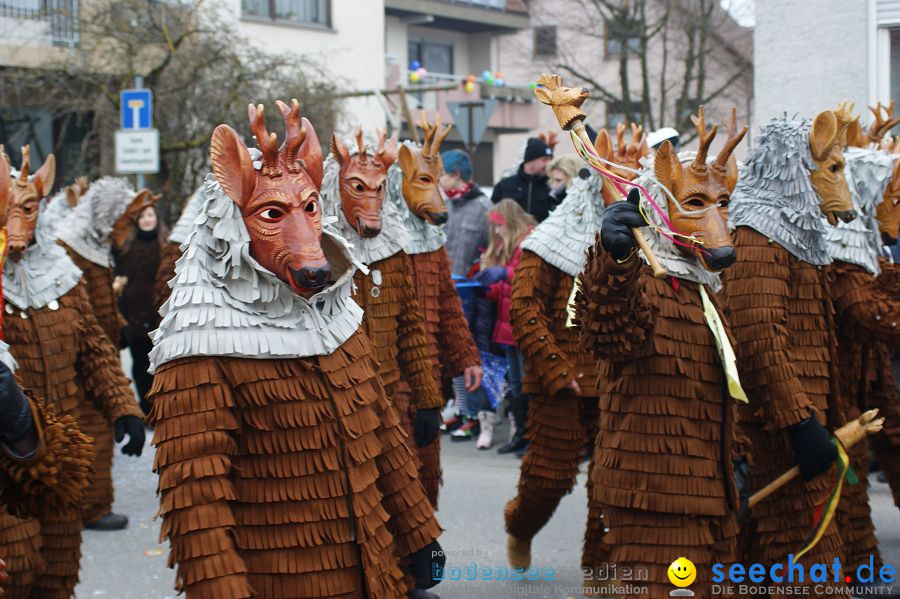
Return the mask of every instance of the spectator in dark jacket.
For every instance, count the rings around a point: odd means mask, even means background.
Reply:
[[[549,185],[546,169],[553,157],[553,150],[547,143],[538,138],[528,138],[523,160],[516,173],[499,181],[494,188],[491,200],[495,204],[504,199],[511,199],[517,202],[525,211],[533,216],[539,222],[544,220],[557,203],[550,195],[551,190]]]
[[[451,150],[441,154],[445,172],[440,179],[440,186],[447,200],[448,212],[448,221],[444,227],[447,235],[446,250],[451,261],[451,270],[454,275],[466,276],[488,243],[488,233],[485,215],[490,208],[490,203],[485,195],[473,181],[473,171],[472,164],[466,153],[461,150]]]

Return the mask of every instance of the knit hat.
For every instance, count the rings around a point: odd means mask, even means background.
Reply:
[[[553,156],[553,150],[546,142],[536,137],[528,138],[523,160],[523,164],[539,158]]]

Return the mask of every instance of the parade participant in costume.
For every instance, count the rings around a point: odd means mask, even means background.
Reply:
[[[325,163],[321,197],[324,218],[335,219],[335,230],[351,244],[354,257],[368,267],[368,273],[358,270],[354,276],[354,300],[363,310],[363,329],[371,341],[385,389],[416,448],[439,455],[440,410],[444,404],[439,383],[432,368],[436,350],[426,337],[423,317],[413,283],[411,260],[402,250],[410,240],[395,207],[390,204],[383,206],[388,168],[397,160],[397,147],[394,139],[385,145],[385,134],[381,132],[378,147],[372,152],[363,142],[362,129],[356,131],[356,147],[352,151],[334,134],[331,141],[331,153]],[[438,481],[430,480],[425,486],[436,509]],[[424,471],[419,473],[423,484],[431,471]]]
[[[161,246],[159,254],[159,265],[157,271],[154,289],[154,299],[156,307],[161,307],[168,298],[171,291],[170,284],[175,274],[175,264],[181,256],[181,246],[187,239],[205,199],[204,185],[200,185],[190,197],[181,214],[168,236],[167,241]]]
[[[895,420],[898,413],[897,398],[892,376],[886,381],[879,371],[879,354],[883,351],[889,352],[900,345],[900,331],[896,326],[900,318],[900,298],[881,290],[875,281],[881,271],[882,242],[876,212],[876,205],[884,202],[884,193],[890,182],[893,167],[891,155],[880,149],[851,147],[844,151],[848,184],[858,217],[849,223],[827,228],[826,241],[833,264],[832,295],[835,307],[839,346],[839,370],[843,404],[841,408],[842,423],[856,418],[867,409],[876,407]],[[873,556],[876,564],[880,568],[880,557],[869,505],[868,488],[869,443],[864,439],[849,450],[851,464],[860,484],[844,484],[837,516],[847,560],[845,567],[853,570]],[[884,432],[877,436],[892,442],[891,435]],[[883,389],[883,382],[889,383],[891,388]]]
[[[94,182],[68,217],[58,222],[54,230],[55,236],[70,258],[83,273],[89,300],[95,316],[108,341],[117,348],[121,330],[126,324],[118,310],[113,287],[113,269],[111,257],[111,238],[115,230],[127,222],[127,209],[132,198],[139,206],[148,193],[145,189],[139,197],[123,178],[104,177]],[[100,411],[95,408],[96,400],[86,395],[79,409],[78,421],[80,430],[94,439],[94,459],[92,484],[88,491],[84,517],[85,527],[100,530],[117,530],[127,527],[128,517],[112,512],[114,494],[111,471],[115,444],[113,426]]]
[[[424,144],[420,147],[406,143],[400,145],[397,163],[388,170],[388,201],[394,204],[409,235],[409,241],[404,250],[411,257],[413,281],[425,322],[425,331],[436,356],[433,365],[434,376],[439,382],[463,375],[465,388],[470,393],[481,385],[481,360],[462,309],[462,304],[452,281],[450,261],[445,248],[446,236],[439,225],[447,221],[447,209],[438,187],[442,166],[439,150],[442,142],[450,130],[450,126],[442,130],[439,120],[428,124],[423,113],[420,126],[424,131]],[[429,496],[436,506],[441,476],[439,445],[434,443],[418,450],[421,467],[420,476]]]
[[[87,177],[78,177],[73,184],[67,186],[50,199],[42,217],[45,219],[46,225],[51,231],[55,231],[58,223],[66,221],[72,214],[77,206],[80,199],[86,193],[89,188],[89,183]]]
[[[19,365],[17,376],[22,385],[43,395],[50,409],[61,415],[78,416],[86,396],[94,399],[96,406],[113,425],[118,442],[128,435],[130,440],[121,450],[128,455],[141,455],[144,439],[144,427],[129,382],[121,371],[118,352],[107,339],[94,314],[80,271],[53,238],[40,217],[46,205],[41,201],[52,186],[56,165],[52,156],[30,177],[30,151],[25,145],[21,172],[10,178],[9,171],[0,170],[0,177],[10,189],[8,214],[6,222],[9,256],[3,266],[4,334]],[[80,515],[60,512],[38,523],[43,541],[42,555],[47,568],[33,586],[35,595],[42,597],[71,597],[77,580],[82,524]],[[22,529],[36,529],[33,521],[19,520]]]
[[[795,481],[757,504],[742,524],[742,545],[746,547],[745,563],[758,562],[768,567],[800,551],[813,528],[816,507],[826,502],[835,477],[823,476],[838,456],[827,429],[842,424],[839,396],[837,343],[832,300],[833,281],[828,268],[831,261],[825,239],[827,226],[852,220],[855,216],[844,171],[845,160],[841,153],[842,139],[850,120],[828,109],[811,120],[775,119],[762,129],[744,167],[729,209],[739,261],[723,275],[728,318],[737,342],[735,348],[745,389],[752,401],[741,409],[741,429],[749,438],[753,469],[747,480],[750,489],[759,489],[798,463],[804,481]],[[805,559],[814,563],[832,564],[837,556],[844,563],[842,540],[833,520]]]
[[[702,106],[695,121],[700,144],[698,153],[677,155],[671,143],[664,142],[656,154],[652,171],[636,181],[649,190],[658,209],[645,199],[638,210],[638,189],[632,189],[627,202],[613,202],[604,211],[599,242],[588,255],[577,300],[582,350],[590,350],[600,361],[598,372],[600,420],[591,473],[592,499],[605,513],[604,559],[613,564],[647,568],[649,597],[663,597],[672,588],[666,571],[675,556],[684,556],[696,565],[697,581],[690,587],[697,597],[711,598],[711,564],[736,561],[739,499],[734,468],[736,400],[746,400],[729,354],[731,345],[716,293],[722,287],[716,272],[734,263],[735,253],[727,225],[729,195],[737,183],[738,171],[733,151],[747,130],[737,131],[734,111],[727,141],[712,162],[706,158],[718,128],[706,129]],[[653,226],[645,231],[650,247],[669,276],[655,279],[637,253],[633,228],[647,224],[643,215],[647,214]],[[589,564],[585,555],[589,575],[605,562]]]
[[[322,154],[316,134],[294,100],[290,106],[277,102],[286,122],[286,136],[280,148],[275,134],[266,132],[262,105],[249,107],[250,121],[261,151],[249,151],[237,133],[227,125],[217,127],[211,139],[212,176],[207,177],[206,200],[179,263],[151,357],[155,375],[151,397],[163,533],[171,542],[170,562],[178,566],[177,585],[191,599],[278,599],[328,597],[398,598],[407,590],[402,567],[411,571],[418,586],[432,585],[432,555],[441,551],[436,539],[441,532],[417,475],[401,424],[383,389],[370,342],[361,329],[362,311],[351,299],[356,263],[345,240],[323,226],[318,190],[323,176]]]
[[[148,372],[150,352],[152,348],[150,333],[157,328],[159,321],[158,307],[155,302],[154,295],[162,249],[168,236],[168,228],[160,219],[156,204],[160,197],[143,191],[141,201],[131,207],[118,227],[114,246],[115,274],[126,279],[119,301],[119,307],[127,323],[126,336],[128,347],[132,357],[132,376],[137,390],[141,408],[148,415],[151,407],[147,397],[153,379]]]
[[[597,402],[596,365],[590,353],[578,348],[578,330],[571,325],[570,307],[576,279],[584,268],[587,250],[592,246],[601,223],[604,205],[615,200],[615,190],[602,184],[600,176],[592,175],[586,180],[578,178],[569,186],[566,199],[522,244],[523,255],[513,285],[511,315],[518,351],[522,356],[525,376],[523,392],[529,395],[527,439],[532,443],[522,462],[517,496],[506,505],[505,514],[508,558],[513,567],[527,568],[531,560],[531,540],[549,520],[561,500],[574,486],[580,462],[587,447],[593,449],[598,417]],[[598,156],[632,170],[617,169],[616,174],[632,180],[648,150],[640,127],[633,127],[631,144],[624,143],[624,127],[620,129],[616,151],[606,130],[602,128],[594,141]],[[590,502],[589,519],[584,558],[586,567],[595,567],[596,542],[602,535],[603,523],[595,503]]]

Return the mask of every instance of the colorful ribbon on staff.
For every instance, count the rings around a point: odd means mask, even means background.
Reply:
[[[651,220],[644,211],[643,205],[639,202],[639,209],[647,224],[661,235],[678,245],[685,247],[702,246],[702,241],[694,237],[677,232],[667,215],[644,187],[634,182],[619,176],[612,172],[606,165],[621,167],[613,163],[609,162],[598,155],[593,147],[584,143],[574,130],[570,130],[571,139],[578,155],[596,172],[610,182],[623,197],[627,196],[626,186],[636,187],[641,192],[667,229],[662,228]],[[678,238],[686,239],[689,243],[678,240]]]

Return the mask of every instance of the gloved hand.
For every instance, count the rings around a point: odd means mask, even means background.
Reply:
[[[622,260],[628,257],[637,244],[631,229],[647,225],[638,208],[640,193],[638,189],[632,188],[626,201],[617,201],[607,206],[604,210],[600,233],[602,246],[615,260]]]
[[[837,458],[837,449],[831,442],[831,436],[827,430],[813,418],[808,418],[800,423],[787,427],[790,443],[801,471],[803,480],[808,481],[827,471]]]
[[[128,326],[125,326],[120,329],[119,346],[119,350],[126,349],[130,346],[133,336]]]
[[[741,457],[732,460],[734,471],[735,480],[739,498],[739,518],[743,518],[748,509],[749,491],[747,480],[751,470],[745,459]]]
[[[500,266],[493,266],[479,271],[475,278],[477,282],[484,286],[488,286],[499,281],[506,280],[508,275],[506,267]]]
[[[9,445],[16,444],[31,435],[36,435],[36,430],[30,405],[18,385],[12,372],[4,363],[0,362],[0,437]]]
[[[435,408],[421,409],[417,410],[414,427],[414,441],[417,447],[424,447],[433,443],[440,431],[440,409],[436,407]]]
[[[140,456],[143,449],[145,438],[145,431],[143,422],[139,417],[128,415],[119,418],[115,421],[114,426],[115,442],[118,443],[122,441],[127,433],[129,440],[126,444],[122,446],[122,453],[126,455],[135,456]]]
[[[446,560],[441,547],[437,540],[431,543],[410,556],[410,572],[415,582],[415,587],[419,589],[427,589],[436,585],[441,579],[441,577],[435,577],[436,569],[443,570]]]

